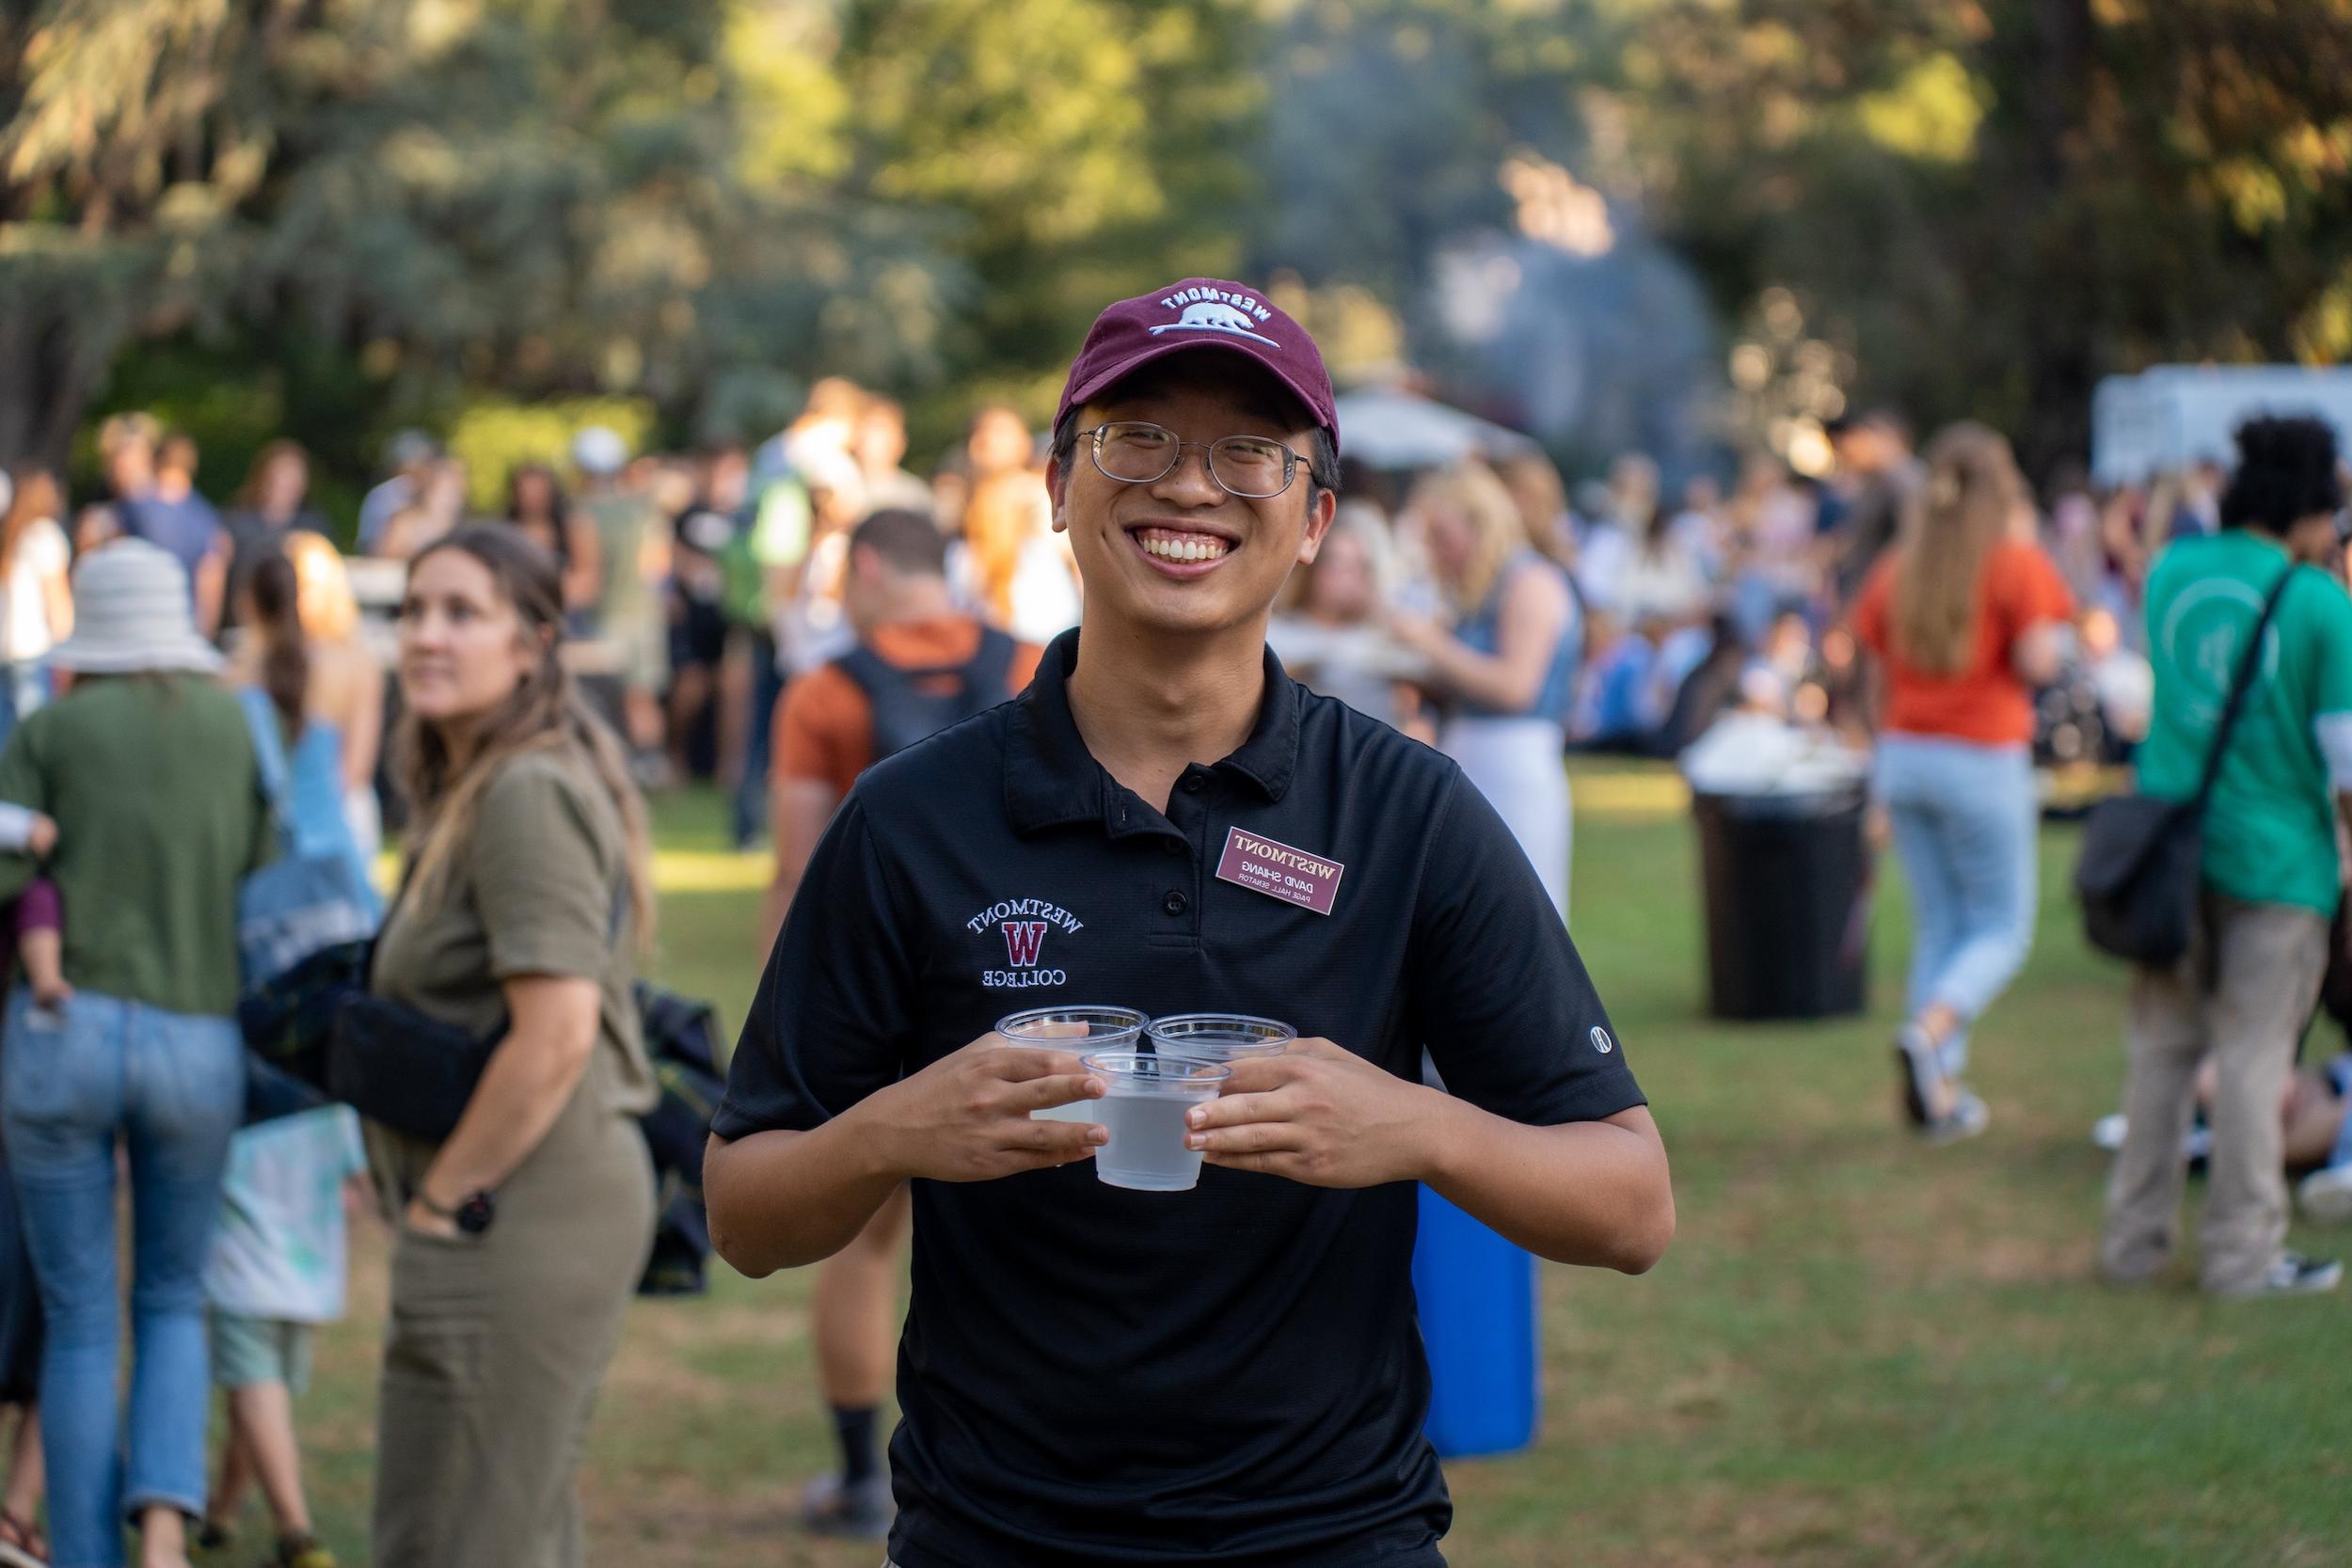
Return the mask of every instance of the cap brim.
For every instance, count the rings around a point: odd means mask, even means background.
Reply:
[[[1221,352],[1244,357],[1265,372],[1295,397],[1313,426],[1327,431],[1337,451],[1340,436],[1335,421],[1326,425],[1315,418],[1316,398],[1266,352],[1244,338],[1209,335],[1153,344],[1096,373],[1068,390],[1061,412],[1071,413],[1138,371],[1179,355],[1197,352]]]

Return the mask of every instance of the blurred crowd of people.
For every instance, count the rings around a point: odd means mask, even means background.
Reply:
[[[529,1338],[539,1294],[569,1291],[584,1328],[540,1384],[485,1377],[453,1406],[393,1384],[431,1365],[446,1261],[407,1238],[457,1235],[461,1197],[529,1158],[634,1193],[643,1151],[617,1132],[649,1092],[643,1043],[622,1023],[632,970],[616,930],[650,920],[643,789],[693,774],[722,782],[740,844],[775,834],[771,932],[826,820],[862,767],[1023,687],[1044,641],[1080,621],[1080,581],[1048,490],[1052,446],[1008,406],[984,406],[927,476],[909,469],[905,413],[890,399],[830,377],[772,439],[681,454],[641,452],[602,426],[499,477],[501,503],[481,515],[465,465],[420,432],[396,437],[345,555],[310,497],[310,455],[287,439],[264,446],[222,511],[199,489],[197,443],[140,413],[109,418],[97,436],[103,488],[74,508],[56,474],[20,466],[0,494],[0,835],[27,978],[8,1026],[103,1032],[169,1015],[174,1050],[230,1065],[236,879],[270,830],[251,787],[254,749],[274,723],[289,777],[278,825],[291,847],[372,869],[389,805],[405,812],[428,883],[377,981],[429,1012],[507,1017],[565,1067],[481,1088],[497,1105],[437,1150],[320,1120],[263,1149],[235,1125],[226,1065],[208,1128],[151,1126],[151,1105],[90,1093],[82,1145],[30,1118],[13,1053],[1,1103],[40,1292],[21,1259],[0,1307],[0,1400],[25,1409],[0,1512],[0,1561],[42,1561],[40,1405],[51,1406],[49,1519],[93,1557],[123,1511],[146,1524],[150,1568],[178,1568],[183,1517],[201,1521],[195,1550],[225,1544],[250,1484],[267,1494],[288,1568],[328,1568],[303,1505],[291,1402],[307,1373],[306,1325],[342,1311],[340,1188],[371,1165],[403,1230],[386,1395],[402,1453],[449,1456],[452,1421],[513,1440],[468,1488],[505,1489],[472,1535],[449,1535],[442,1460],[395,1465],[377,1499],[385,1562],[519,1561],[571,1527],[569,1469],[628,1282],[571,1268],[596,1247],[501,1253],[496,1333]],[[1279,603],[1268,640],[1301,681],[1446,751],[1495,805],[1565,915],[1572,861],[1568,751],[1677,756],[1729,714],[1877,744],[1877,803],[1915,903],[1911,1003],[1895,1045],[1908,1118],[1935,1141],[1983,1131],[1986,1107],[1961,1083],[1969,1028],[2022,965],[2032,936],[2034,766],[2122,761],[2150,730],[2159,685],[2143,612],[2183,541],[2289,523],[2217,465],[2101,494],[2063,477],[2038,504],[1997,434],[1963,425],[1916,453],[1903,420],[1880,410],[1839,422],[1825,477],[1760,455],[1667,490],[1655,462],[1629,453],[1575,494],[1533,450],[1401,473],[1348,465],[1335,522]],[[886,1210],[819,1286],[826,1386],[845,1460],[809,1497],[812,1524],[866,1531],[882,1507],[872,1418],[888,1377],[886,1311],[903,1212]],[[132,1141],[139,1369],[129,1478],[110,1462],[114,1275],[93,1270],[92,1148]],[[2352,1210],[2351,1071],[2293,1080],[2284,1156],[2346,1171],[2319,1199]],[[202,1390],[187,1378],[209,1292],[213,1356],[232,1417],[219,1478],[203,1483]],[[119,912],[94,840],[172,842],[135,915]],[[485,954],[521,945],[579,994],[516,996]],[[2169,1164],[2135,1145],[2137,1224],[2158,1227]],[[56,723],[41,718],[67,673],[104,692]],[[2210,1066],[2204,1092],[2243,1143],[2247,1111]],[[2311,532],[2295,552],[2342,578],[2341,536]],[[2278,1263],[2274,1216],[2262,1218],[2240,1274]],[[155,743],[174,767],[136,776],[122,757]],[[119,952],[57,943],[84,921]],[[227,1220],[210,1242],[206,1192],[227,1191]],[[552,864],[580,896],[548,903]],[[2249,1140],[2275,1168],[2280,1138]]]

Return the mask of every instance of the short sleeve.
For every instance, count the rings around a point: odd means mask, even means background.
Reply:
[[[32,524],[20,543],[19,548],[23,562],[40,576],[52,576],[66,573],[70,564],[70,547],[63,531],[53,519],[41,518]]]
[[[1895,556],[1890,552],[1870,573],[1853,606],[1851,621],[1854,634],[1863,645],[1883,658],[1889,647],[1889,609],[1895,562]]]
[[[749,540],[753,554],[762,566],[786,567],[799,564],[809,553],[813,524],[813,509],[806,490],[797,480],[784,480],[771,485],[759,500]]]
[[[2008,547],[2001,560],[2001,574],[1997,585],[2002,621],[2010,641],[2037,625],[2071,620],[2074,612],[2073,594],[2057,565],[2039,545],[2018,541]]]
[[[2306,589],[2294,590],[2297,594],[2308,594],[2322,606],[2314,618],[2315,668],[2312,686],[2314,716],[2352,711],[2352,599],[2331,580],[2324,580]],[[0,773],[5,773],[5,759],[0,757]],[[0,785],[0,794],[7,794],[5,785]]]
[[[47,814],[50,809],[43,773],[34,753],[42,729],[38,713],[15,728],[0,751],[0,800],[35,812]],[[26,849],[0,851],[0,899],[15,897],[37,872],[37,863]]]
[[[616,901],[621,893],[617,863],[608,865],[595,817],[579,784],[551,757],[527,755],[507,764],[485,790],[472,832],[469,858],[474,906],[485,931],[490,975],[501,980],[526,974],[601,979],[615,939]]]
[[[711,1125],[715,1134],[731,1140],[767,1130],[811,1130],[895,1081],[920,1020],[914,1009],[919,974],[863,802],[853,792],[817,846],[771,957],[729,1066],[727,1090]]]
[[[1645,1102],[1594,986],[1559,913],[1503,821],[1475,787],[1457,772],[1430,840],[1412,927],[1410,1019],[1451,1093],[1500,1117],[1538,1126],[1599,1119]]]
[[[844,797],[872,758],[872,719],[870,706],[852,680],[832,666],[823,666],[790,683],[780,702],[772,770],[778,778],[824,782]]]

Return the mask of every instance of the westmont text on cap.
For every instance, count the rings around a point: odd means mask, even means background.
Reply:
[[[1147,364],[1187,351],[1218,350],[1241,355],[1262,365],[1302,402],[1313,421],[1330,436],[1335,451],[1341,443],[1331,383],[1318,348],[1301,325],[1256,293],[1231,281],[1190,277],[1168,288],[1112,304],[1098,316],[1073,362],[1054,419],[1057,425],[1073,409]]]

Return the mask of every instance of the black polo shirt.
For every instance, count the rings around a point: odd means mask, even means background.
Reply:
[[[1164,814],[1116,782],[1086,751],[1066,700],[1076,633],[1054,643],[1023,696],[885,760],[860,778],[814,854],[742,1034],[715,1132],[730,1140],[770,1128],[806,1130],[985,1033],[1001,1015],[1041,1005],[1101,1003],[1162,1014],[1216,1008],[1276,1017],[1416,1080],[1424,1043],[1452,1092],[1500,1116],[1539,1126],[1602,1117],[1644,1102],[1581,963],[1534,871],[1491,807],[1443,755],[1289,679],[1269,652],[1261,716],[1246,744],[1216,766],[1188,768]],[[1408,1274],[1418,1212],[1411,1183],[1338,1192],[1211,1166],[1192,1192],[1158,1195],[1108,1187],[1081,1161],[990,1183],[914,1182],[914,1286],[898,1370],[903,1418],[890,1448],[899,1513],[890,1550],[902,1568],[1071,1568],[1209,1563],[1230,1568],[1412,1568],[1436,1563],[1452,1508],[1423,1426],[1429,1386]],[[1233,829],[1257,840],[1261,863],[1310,871],[1264,846],[1340,870],[1328,914],[1216,875]]]

